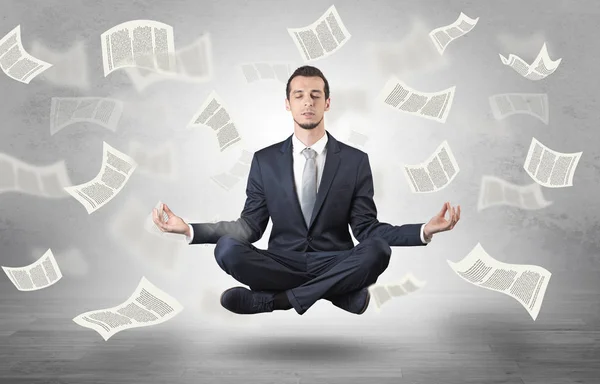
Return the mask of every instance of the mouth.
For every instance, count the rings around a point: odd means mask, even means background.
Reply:
[[[303,116],[308,117],[313,117],[314,115],[314,113],[310,112],[309,112],[302,113]]]

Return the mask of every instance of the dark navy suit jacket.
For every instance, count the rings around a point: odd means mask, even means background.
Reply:
[[[193,233],[191,244],[210,243],[215,244],[221,236],[228,234],[254,243],[262,237],[270,217],[273,223],[268,248],[298,251],[336,251],[353,249],[354,245],[348,228],[349,224],[356,239],[361,242],[370,237],[381,237],[391,246],[414,246],[427,245],[421,241],[420,232],[422,223],[397,226],[377,221],[377,210],[373,199],[374,189],[369,159],[366,153],[336,140],[330,133],[326,132],[328,139],[324,168],[310,224],[306,225],[295,189],[293,170],[292,136],[283,141],[254,152],[247,184],[245,205],[239,219],[235,221],[222,221],[215,223],[192,223]]]

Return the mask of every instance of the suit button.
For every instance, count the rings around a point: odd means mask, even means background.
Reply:
[[[307,240],[310,241],[312,241],[313,240],[312,236],[308,236]]]

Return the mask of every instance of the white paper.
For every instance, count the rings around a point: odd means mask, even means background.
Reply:
[[[34,78],[52,66],[53,65],[38,59],[26,52],[22,45],[21,39],[20,24],[0,40],[0,67],[5,74],[14,79],[20,82],[28,84]]]
[[[466,34],[472,30],[478,22],[479,18],[473,19],[461,12],[457,20],[449,25],[437,28],[431,31],[429,35],[440,55],[442,55],[449,44],[456,39]]]
[[[238,160],[228,171],[217,174],[210,177],[212,181],[213,181],[223,189],[226,191],[230,190],[240,181],[247,178],[250,169],[252,157],[252,153],[244,149],[242,151]]]
[[[406,178],[411,189],[412,193],[430,193],[439,191],[449,185],[460,171],[460,169],[450,148],[446,140],[439,145],[431,156],[425,161],[419,164],[410,165],[404,164],[403,169]]]
[[[418,279],[411,273],[407,273],[398,283],[382,284],[372,284],[368,289],[375,306],[376,311],[380,312],[383,305],[395,297],[400,297],[414,292],[422,288],[426,285],[426,282]]]
[[[8,267],[2,266],[4,271],[16,288],[20,291],[32,291],[46,288],[54,284],[62,278],[62,274],[50,248],[35,262],[23,267]]]
[[[518,56],[511,54],[507,58],[500,54],[500,58],[503,64],[509,66],[523,77],[533,81],[541,80],[552,74],[558,67],[563,58],[560,58],[553,61],[549,56],[545,43],[544,43],[538,55],[531,64],[528,64]]]
[[[552,204],[552,201],[547,201],[544,197],[539,183],[532,183],[528,185],[519,185],[508,182],[498,177],[487,175],[483,175],[478,201],[477,211],[481,211],[487,208],[495,206],[510,206],[526,210],[537,210],[542,209]]]
[[[516,114],[523,114],[532,116],[538,119],[548,126],[549,119],[549,113],[548,98],[547,94],[513,93],[505,93],[489,96],[489,102],[494,118],[497,120],[503,119]]]
[[[84,122],[96,124],[115,132],[123,111],[123,102],[113,98],[89,97],[52,97],[50,119],[50,131],[52,136],[67,126],[79,122]]]
[[[494,259],[482,247],[479,242],[468,255],[458,262],[447,261],[454,272],[464,280],[476,286],[503,293],[517,300],[528,312],[534,321],[538,316],[551,275],[549,271],[540,266],[519,264],[507,264]]]
[[[553,188],[569,187],[573,185],[573,179],[576,168],[583,152],[569,153],[563,153],[552,150],[544,145],[533,137],[524,165],[524,168],[530,177],[536,182],[544,187]]]
[[[85,312],[73,318],[74,322],[81,326],[95,330],[102,336],[105,341],[117,333],[127,329],[144,327],[163,323],[173,318],[183,310],[183,307],[177,300],[155,286],[144,277],[142,278],[133,294],[123,303],[117,306],[109,308]]]
[[[156,71],[149,69],[136,67],[124,68],[138,92],[142,92],[148,87],[158,82],[169,80],[179,81],[196,84],[208,82],[213,79],[214,70],[212,46],[210,34],[206,33],[191,44],[175,51],[175,61],[176,65],[174,71]]]
[[[132,20],[115,26],[101,34],[101,43],[103,66],[105,77],[115,70],[122,68],[133,67],[150,69],[159,72],[173,72],[176,68],[173,28],[169,25],[160,22],[149,20]]]
[[[455,92],[456,85],[441,91],[430,93],[418,91],[410,87],[393,75],[386,83],[377,97],[378,102],[396,110],[415,116],[421,117],[443,123],[445,123],[451,108]]]
[[[7,192],[19,192],[31,195],[48,198],[65,198],[69,196],[65,191],[64,188],[72,185],[67,172],[64,160],[45,166],[37,166],[29,164],[6,154],[0,153],[0,193]]]
[[[105,205],[115,197],[124,187],[137,166],[135,160],[104,142],[103,145],[103,156],[102,165],[100,171],[95,178],[86,183],[70,187],[64,188],[67,192],[83,205],[90,214]]]
[[[312,62],[329,56],[337,51],[348,42],[351,36],[341,19],[334,5],[332,5],[318,20],[307,26],[302,28],[288,28],[287,30],[301,55],[305,63]]]
[[[247,62],[239,64],[242,75],[246,82],[248,84],[260,81],[277,81],[281,83],[286,84],[292,73],[291,63],[279,61],[265,61],[263,62]]]
[[[241,138],[235,124],[229,114],[228,108],[216,92],[212,91],[204,102],[188,123],[188,128],[202,127],[202,126],[211,128],[216,133],[219,146],[221,152],[238,142],[241,141]]]

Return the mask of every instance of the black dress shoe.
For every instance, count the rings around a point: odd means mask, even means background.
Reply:
[[[274,293],[252,291],[243,287],[233,287],[223,292],[220,299],[221,305],[228,310],[237,314],[252,314],[268,312],[272,312],[274,309]]]
[[[370,300],[370,294],[367,287],[360,290],[346,294],[335,297],[330,299],[333,304],[338,307],[352,313],[357,314],[363,314],[368,307]]]

